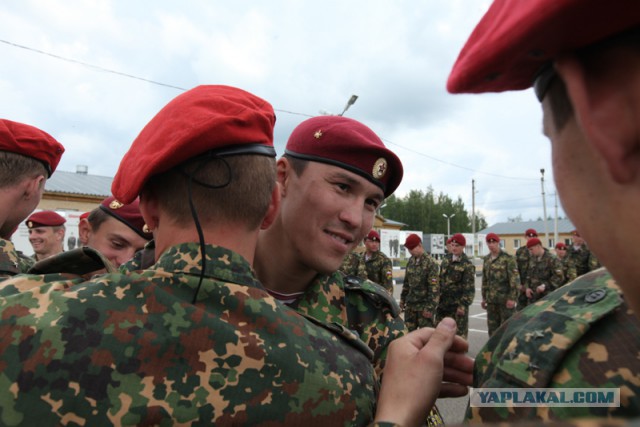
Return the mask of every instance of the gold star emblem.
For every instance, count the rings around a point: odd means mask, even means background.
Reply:
[[[27,225],[29,229],[30,228],[33,228],[33,223],[32,221],[28,221]]]
[[[321,138],[323,134],[322,130],[317,130],[314,134],[314,138],[319,139]]]
[[[151,231],[147,224],[144,224],[143,228],[142,229],[143,233],[151,233]]]
[[[123,207],[124,205],[124,204],[116,200],[114,200],[109,204],[109,208],[113,210],[115,210]]]
[[[386,173],[388,167],[387,162],[385,158],[379,158],[374,164],[372,172],[373,177],[377,179],[381,179]]]

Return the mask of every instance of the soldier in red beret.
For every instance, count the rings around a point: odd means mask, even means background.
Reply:
[[[600,267],[600,264],[597,258],[589,248],[584,239],[580,234],[578,230],[572,230],[572,243],[568,248],[567,255],[572,261],[576,269],[576,275],[580,276],[585,274]]]
[[[562,242],[558,242],[555,246],[555,253],[559,260],[560,260],[563,267],[564,279],[564,283],[572,282],[577,276],[577,272],[575,264],[572,258],[568,256],[567,251],[567,246]]]
[[[524,231],[525,244],[520,246],[516,251],[515,255],[519,274],[521,283],[519,290],[516,309],[520,310],[528,305],[529,301],[526,294],[526,284],[528,276],[528,270],[531,254],[526,244],[530,239],[538,237],[537,230],[530,228]]]
[[[256,255],[256,273],[271,293],[299,311],[321,320],[334,322],[356,331],[373,352],[376,371],[381,372],[385,364],[389,344],[407,332],[397,303],[389,291],[370,281],[375,280],[388,287],[392,282],[390,262],[386,266],[382,276],[368,275],[368,282],[352,276],[346,278],[338,270],[345,257],[372,229],[376,211],[386,197],[392,194],[401,182],[403,170],[400,160],[369,127],[355,120],[339,116],[321,116],[306,120],[296,127],[288,139],[284,155],[277,163],[277,174],[282,196],[282,207],[272,227],[261,232]],[[373,254],[373,245],[379,245],[379,235],[374,231],[365,243]],[[434,412],[430,422],[441,423],[439,415]]]
[[[438,320],[448,317],[455,318],[457,325],[457,334],[466,339],[468,334],[468,325],[469,307],[473,302],[475,291],[475,268],[465,253],[466,239],[462,234],[456,233],[450,239],[451,257],[445,257],[440,266],[440,300],[438,305],[437,314]]]
[[[487,310],[487,317],[488,333],[491,337],[497,329],[514,313],[521,284],[515,257],[502,250],[500,246],[500,237],[495,233],[487,233],[486,242],[490,253],[484,257],[482,275],[482,296],[481,307]]]
[[[612,388],[625,391],[618,407],[556,407],[472,408],[473,420],[481,423],[523,419],[541,421],[601,417],[607,420],[623,417],[640,418],[640,384],[637,380],[638,364],[640,349],[640,270],[640,248],[628,243],[635,240],[640,204],[640,49],[640,8],[636,0],[495,0],[474,31],[459,55],[449,78],[448,89],[453,92],[494,92],[532,88],[543,111],[543,132],[551,141],[555,183],[565,211],[610,273],[603,269],[587,273],[518,313],[489,342],[476,358],[475,387]]]
[[[40,201],[44,188],[45,181],[55,170],[65,149],[51,135],[32,126],[0,118],[0,192],[2,196],[0,206],[0,280],[26,271],[20,268],[23,264],[13,245],[9,239],[18,226],[37,206]],[[29,265],[24,264],[24,269]]]
[[[63,252],[63,247],[66,228],[65,227],[66,219],[62,216],[53,211],[47,210],[36,212],[29,216],[25,222],[29,233],[29,240],[34,250],[34,255],[31,257],[37,262]]]
[[[364,239],[365,251],[363,257],[368,279],[382,286],[393,296],[393,267],[391,259],[384,254],[380,249],[380,245],[381,241],[379,233],[375,230],[371,230]]]

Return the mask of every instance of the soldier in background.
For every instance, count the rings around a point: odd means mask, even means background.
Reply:
[[[50,135],[43,131],[32,126],[0,118],[0,259],[0,280],[26,271],[31,264],[22,260],[10,239],[20,224],[37,206],[41,199],[46,180],[53,174],[64,151],[64,147]]]
[[[558,242],[555,246],[556,255],[561,262],[563,268],[564,282],[565,284],[570,282],[574,280],[577,276],[576,268],[574,263],[572,259],[567,254],[567,248],[564,242]]]
[[[440,293],[439,284],[439,266],[424,249],[421,238],[415,234],[410,234],[406,239],[404,245],[411,255],[406,267],[406,271],[400,301],[400,308],[404,310],[404,319],[409,331],[424,327],[435,327],[436,310],[438,305]]]
[[[599,263],[588,247],[585,241],[580,234],[578,230],[572,230],[572,244],[568,249],[568,256],[572,261],[575,266],[577,277],[585,274],[600,267]]]
[[[364,261],[361,254],[354,250],[347,254],[342,263],[339,269],[345,276],[352,276],[357,277],[363,280],[367,280],[367,275]]]
[[[529,301],[526,294],[526,285],[528,274],[529,261],[531,256],[528,247],[526,245],[522,245],[517,249],[515,254],[518,270],[520,277],[521,284],[519,291],[516,309],[520,310],[528,305]],[[537,238],[538,236],[536,229],[527,229],[524,234],[526,242],[533,238]]]
[[[66,219],[53,211],[46,210],[37,212],[29,216],[25,222],[28,229],[29,236],[29,240],[34,251],[32,258],[37,262],[58,254],[63,252],[63,248],[65,233],[65,227]]]
[[[537,423],[581,418],[602,424],[640,416],[640,385],[638,381],[638,356],[640,349],[640,267],[640,251],[634,243],[640,207],[639,162],[640,140],[640,8],[634,0],[495,0],[464,46],[449,79],[448,88],[451,92],[474,93],[532,89],[543,111],[543,132],[550,139],[555,182],[565,211],[609,271],[601,269],[587,273],[516,314],[489,340],[476,359],[474,386],[480,388],[580,388],[614,388],[621,391],[620,407],[575,406],[499,407],[472,408],[471,416],[476,423],[531,421]]]
[[[468,323],[469,307],[473,302],[475,291],[475,268],[465,253],[466,240],[463,235],[458,233],[452,236],[450,245],[451,251],[451,257],[445,257],[440,266],[440,299],[437,310],[437,317],[438,321],[446,317],[451,317],[455,319],[457,324],[457,334],[466,339],[468,332]]]
[[[370,230],[364,240],[366,250],[363,256],[368,279],[382,286],[393,296],[393,271],[392,262],[380,249],[380,236],[378,232],[374,230]]]
[[[520,277],[514,256],[508,254],[500,248],[500,237],[494,233],[490,233],[485,237],[490,253],[483,259],[482,292],[482,299],[481,304],[482,308],[487,310],[488,333],[490,337],[514,312],[520,288]]]
[[[537,238],[532,238],[527,243],[527,247],[531,253],[531,257],[529,261],[527,282],[525,291],[530,305],[534,302],[562,286],[565,282],[562,265],[559,259],[542,246],[541,241]]]

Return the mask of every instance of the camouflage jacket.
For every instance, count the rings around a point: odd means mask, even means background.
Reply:
[[[434,314],[440,298],[439,267],[437,263],[425,252],[421,256],[417,257],[412,256],[407,263],[401,296],[401,306],[407,305],[421,308],[426,311]]]
[[[327,323],[334,323],[344,326],[357,334],[360,338],[373,352],[373,362],[377,373],[380,374],[384,366],[388,346],[393,340],[407,334],[407,329],[400,315],[400,310],[396,302],[384,288],[370,281],[351,276],[345,277],[340,271],[329,275],[321,275],[317,276],[302,296],[289,306],[301,313],[315,318]]]
[[[488,303],[503,304],[510,300],[516,302],[519,294],[520,278],[515,257],[501,250],[498,255],[494,260],[490,254],[484,257],[483,263],[482,286],[482,300]]]
[[[568,283],[572,281],[577,278],[577,273],[575,265],[573,261],[569,256],[564,256],[566,257],[560,259],[563,269],[564,279],[564,283]]]
[[[47,283],[25,292],[0,299],[0,365],[2,369],[0,393],[0,417],[3,425],[57,425],[65,423],[77,425],[275,424],[283,425],[364,425],[373,419],[375,400],[375,376],[369,356],[371,351],[345,328],[304,317],[273,299],[256,280],[249,264],[239,255],[220,247],[208,246],[205,276],[193,305],[200,274],[200,250],[196,243],[173,246],[162,255],[152,269],[126,275],[107,274],[59,292],[60,282]],[[24,276],[25,281],[40,276]]]
[[[640,383],[638,379],[638,356],[640,352],[640,321],[627,305],[619,288],[606,269],[600,269],[581,277],[517,313],[490,338],[475,360],[474,375],[474,387],[499,388],[619,388],[621,407],[592,407],[470,408],[468,415],[474,422],[520,421],[529,420],[542,421],[586,417],[640,417]]]
[[[367,274],[364,260],[361,254],[352,251],[345,257],[342,264],[339,269],[339,270],[347,276],[355,276],[367,281]]]
[[[532,256],[529,261],[528,276],[526,286],[534,291],[534,296],[532,300],[534,301],[551,292],[557,289],[565,283],[562,264],[558,258],[545,249],[544,254],[539,258]],[[541,294],[536,293],[536,288],[541,285],[545,285],[545,291]]]
[[[529,259],[530,261],[531,255],[529,250],[526,245],[518,248],[515,255],[516,258],[518,271],[520,276],[521,284],[524,285],[527,283],[528,275]]]
[[[568,247],[567,256],[571,258],[575,264],[577,276],[580,276],[594,269],[599,267],[599,263],[594,256],[592,260],[592,253],[586,245],[582,245],[578,248],[572,245]]]
[[[440,266],[440,300],[439,305],[446,307],[467,307],[471,305],[473,301],[475,293],[475,268],[469,259],[463,252],[460,258],[455,261],[451,258],[444,258]]]
[[[376,251],[368,260],[364,254],[363,257],[368,279],[380,285],[386,289],[391,293],[393,293],[393,272],[391,260],[381,251]]]
[[[0,238],[0,281],[21,273],[21,265],[20,258],[12,242],[11,241]]]

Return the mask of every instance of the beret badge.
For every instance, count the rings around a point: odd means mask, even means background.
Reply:
[[[379,158],[374,164],[372,172],[373,177],[377,179],[381,179],[386,174],[388,167],[387,160],[384,158]]]
[[[125,205],[117,200],[114,200],[109,204],[109,208],[115,210],[122,208]]]
[[[27,224],[28,228],[33,228],[33,222],[31,221],[30,220]]]
[[[314,134],[314,138],[316,139],[320,139],[321,138],[323,134],[322,130],[317,130]]]

